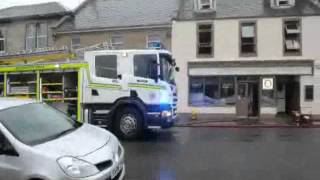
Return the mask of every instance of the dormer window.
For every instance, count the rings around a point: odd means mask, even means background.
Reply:
[[[295,4],[295,0],[271,0],[271,6],[275,8],[289,8],[294,6]]]
[[[194,8],[198,11],[213,11],[215,8],[215,0],[195,0],[195,7],[197,8]]]

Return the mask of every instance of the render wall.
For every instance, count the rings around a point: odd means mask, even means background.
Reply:
[[[174,21],[172,31],[172,51],[177,63],[180,68],[180,72],[176,75],[179,95],[179,97],[178,108],[178,113],[190,113],[194,110],[200,113],[215,113],[235,114],[235,107],[204,107],[198,108],[189,106],[188,100],[189,90],[188,62],[219,61],[246,61],[273,60],[277,61],[286,60],[320,60],[320,50],[318,45],[320,41],[320,16],[312,17],[293,17],[301,19],[302,27],[302,56],[285,56],[283,52],[283,20],[288,18],[271,18],[249,19],[223,19],[204,21]],[[255,21],[257,24],[257,57],[240,57],[239,51],[240,33],[240,28],[239,26],[241,21]],[[214,37],[214,53],[213,57],[207,58],[197,58],[197,23],[208,22],[213,23],[214,29],[213,35]],[[315,70],[315,75],[310,77],[301,77],[301,90],[304,88],[304,85],[310,83],[315,84],[315,98],[314,102],[307,102],[301,101],[301,108],[313,109],[313,113],[320,114],[320,66],[318,66],[319,70]],[[271,115],[277,113],[277,108],[267,107],[261,109],[261,113]],[[301,100],[304,95],[303,90],[301,93]],[[257,72],[253,68],[252,72]]]

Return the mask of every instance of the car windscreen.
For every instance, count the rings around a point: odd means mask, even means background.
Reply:
[[[45,104],[41,103],[34,103],[21,106],[11,108],[0,111],[0,121],[11,133],[14,136],[20,141],[25,144],[30,145],[34,145],[43,143],[54,139],[65,134],[74,130],[79,127],[79,123],[72,120],[67,116],[63,113]]]

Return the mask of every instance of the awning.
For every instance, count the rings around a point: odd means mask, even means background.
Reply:
[[[189,68],[189,76],[209,76],[230,75],[313,75],[314,60],[290,60],[282,61],[284,60],[275,61],[277,60],[263,61],[253,60],[251,61],[225,61],[203,62],[191,62],[188,64]]]

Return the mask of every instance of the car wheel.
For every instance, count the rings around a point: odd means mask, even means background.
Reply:
[[[141,135],[142,127],[142,116],[140,112],[135,108],[131,107],[126,107],[118,112],[116,115],[116,120],[115,127],[116,133],[120,138],[127,139],[133,139],[137,138]]]

